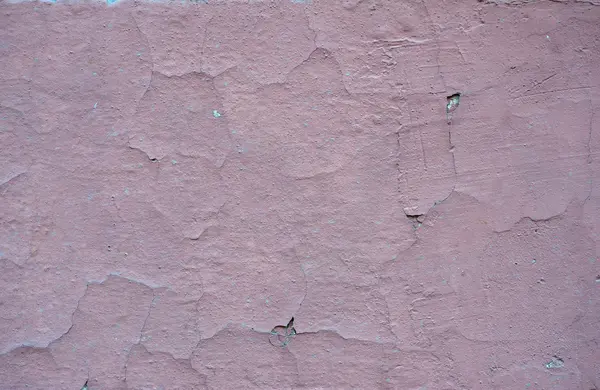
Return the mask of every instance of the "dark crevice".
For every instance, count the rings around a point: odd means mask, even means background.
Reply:
[[[417,229],[421,226],[425,219],[425,214],[419,213],[413,213],[407,212],[405,209],[405,214],[408,219],[412,222],[413,228],[413,229]]]

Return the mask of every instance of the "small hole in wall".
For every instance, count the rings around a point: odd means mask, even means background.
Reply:
[[[461,95],[460,93],[454,93],[454,94],[447,96],[446,112],[447,122],[449,124],[451,124],[452,114],[458,107],[460,103],[460,99]]]
[[[456,93],[449,96],[447,96],[447,102],[446,109],[447,113],[449,113],[455,110],[459,106],[460,102],[460,98],[461,94],[460,93]]]
[[[269,337],[269,341],[273,346],[280,347],[285,347],[291,342],[292,338],[296,335],[296,331],[294,327],[294,320],[293,316],[286,326],[278,326],[274,327],[270,333]]]

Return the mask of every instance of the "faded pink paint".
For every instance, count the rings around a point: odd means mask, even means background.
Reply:
[[[38,3],[0,4],[0,389],[112,389],[364,388],[431,389],[594,389],[600,388],[600,130],[600,8],[597,0],[552,2],[504,1],[379,0],[246,2],[232,0],[194,3],[50,4]],[[460,92],[459,102],[448,98]]]

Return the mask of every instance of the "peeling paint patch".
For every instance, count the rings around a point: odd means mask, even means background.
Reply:
[[[560,357],[554,356],[553,357],[550,361],[545,364],[545,367],[548,369],[556,369],[564,367],[564,361]]]
[[[293,316],[286,326],[278,326],[274,327],[270,333],[269,337],[269,341],[273,346],[280,347],[286,347],[290,343],[292,339],[297,333],[294,327],[294,319]]]
[[[32,1],[23,12],[10,11],[11,26],[0,47],[8,62],[0,112],[4,175],[26,166],[33,172],[0,184],[3,202],[0,241],[4,299],[9,319],[0,352],[24,342],[37,348],[22,348],[0,355],[0,387],[19,388],[26,380],[31,388],[142,388],[166,386],[177,388],[332,388],[423,387],[506,388],[582,388],[594,373],[586,362],[594,357],[595,323],[577,316],[593,308],[600,283],[596,258],[598,201],[591,182],[597,178],[593,110],[599,95],[586,84],[595,65],[590,55],[573,55],[569,43],[592,48],[600,32],[575,17],[590,6],[523,5],[523,13],[510,10],[526,0],[496,0],[506,7],[454,3],[346,0],[306,7],[307,0],[272,2],[241,0],[178,0],[100,1],[58,0],[59,6]],[[547,9],[558,7],[570,26],[547,30]],[[460,36],[470,27],[469,39],[435,45],[439,30],[447,37]],[[546,84],[530,84],[551,70],[574,77],[556,77]],[[562,329],[571,343],[556,344],[554,329]],[[511,36],[492,25],[502,15]],[[123,277],[88,283],[113,271]],[[553,51],[543,36],[556,33]],[[34,107],[26,104],[34,80]],[[444,109],[453,124],[442,129]],[[80,17],[67,19],[74,4]],[[482,340],[503,340],[480,348]],[[44,37],[29,42],[28,32]],[[438,359],[454,354],[465,359]]]
[[[448,96],[447,99],[446,112],[449,113],[455,111],[458,107],[460,103],[460,93],[455,93],[455,94]]]

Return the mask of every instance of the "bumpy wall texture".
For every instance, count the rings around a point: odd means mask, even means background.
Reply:
[[[210,1],[193,2],[45,3],[0,3],[0,389],[274,389],[297,388],[495,389],[599,389],[600,374],[600,1],[416,0]]]

